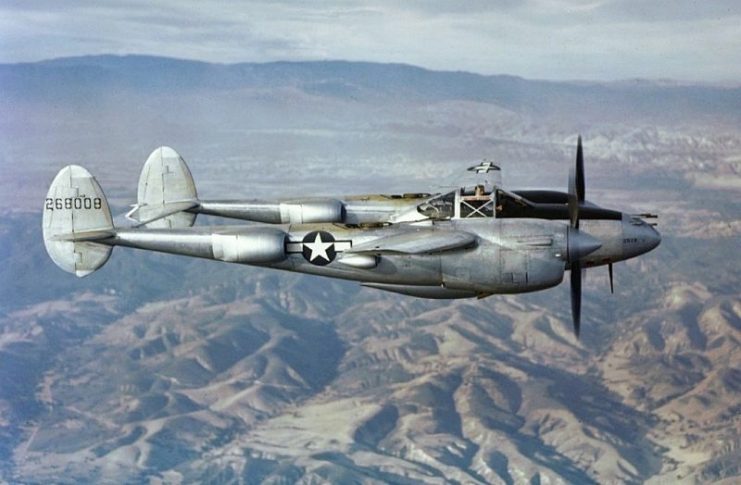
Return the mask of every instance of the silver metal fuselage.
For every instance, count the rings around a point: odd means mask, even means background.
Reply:
[[[459,298],[536,291],[560,284],[566,270],[571,270],[572,298],[577,331],[581,288],[581,269],[613,263],[648,252],[660,243],[660,235],[641,218],[597,206],[584,199],[575,176],[571,178],[569,193],[550,191],[509,191],[483,182],[439,194],[370,195],[269,200],[203,200],[198,197],[190,171],[182,158],[170,147],[160,147],[151,154],[142,170],[137,193],[137,204],[126,216],[140,224],[134,228],[115,227],[105,195],[95,178],[82,166],[70,165],[61,169],[48,189],[42,220],[44,244],[51,259],[62,269],[83,278],[100,268],[108,259],[115,245],[357,281],[374,288],[425,298]],[[193,226],[198,213],[252,221],[249,225]]]
[[[114,237],[99,242],[112,246],[116,245],[331,277],[359,281],[374,287],[420,296],[446,298],[481,296],[492,294],[529,292],[559,285],[568,266],[564,261],[568,245],[569,230],[567,221],[530,219],[502,219],[482,218],[395,224],[373,227],[356,227],[352,225],[331,223],[313,224],[216,226],[161,230],[157,229],[118,229]],[[653,249],[660,240],[658,233],[648,224],[627,215],[621,220],[582,220],[582,229],[601,242],[601,247],[582,258],[584,266],[604,265],[633,257]],[[343,251],[367,242],[395,235],[434,230],[464,231],[476,235],[476,243],[466,248],[428,254],[381,253],[372,256],[373,265],[358,265],[350,254],[344,256]],[[318,265],[306,256],[304,239],[310,234],[319,231],[333,235],[336,257],[326,264]],[[408,287],[423,287],[416,293]]]

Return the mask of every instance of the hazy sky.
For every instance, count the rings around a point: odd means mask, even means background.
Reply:
[[[240,2],[218,1],[148,0],[16,1],[0,0],[0,62],[31,61],[73,55],[109,53],[140,53],[221,62],[336,59],[400,62],[436,69],[473,71],[486,74],[505,73],[544,79],[584,79],[669,78],[694,81],[741,82],[741,0],[495,0],[451,1],[395,0],[371,2],[331,0],[315,2],[285,0]]]

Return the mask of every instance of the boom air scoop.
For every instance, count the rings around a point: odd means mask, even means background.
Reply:
[[[94,242],[112,237],[114,232],[111,214],[106,198],[99,184],[87,170],[77,165],[69,165],[61,170],[53,180],[44,203],[43,220],[43,238],[46,249],[53,262],[62,269],[79,277],[86,276],[101,267],[108,259],[112,250],[111,246]]]

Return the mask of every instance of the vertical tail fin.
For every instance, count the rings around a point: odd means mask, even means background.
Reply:
[[[181,156],[172,148],[164,146],[156,149],[151,153],[144,165],[139,179],[137,195],[137,205],[126,216],[149,228],[179,228],[192,226],[196,218],[197,214],[185,211],[198,205],[197,193],[192,175],[187,165]]]
[[[80,277],[86,276],[101,267],[109,258],[112,247],[95,241],[111,237],[115,234],[110,210],[104,194],[99,184],[87,170],[77,165],[71,165],[62,169],[53,180],[45,200],[43,216],[43,238],[46,249],[53,262],[64,270]]]

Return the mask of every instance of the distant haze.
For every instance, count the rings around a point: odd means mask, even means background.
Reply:
[[[333,61],[217,64],[159,57],[106,55],[0,65],[0,351],[0,483],[469,483],[737,483],[741,472],[741,292],[741,88],[647,82],[556,82],[428,69],[402,64]],[[655,252],[614,266],[614,295],[605,268],[590,269],[586,279],[581,340],[572,338],[567,285],[528,295],[498,295],[479,300],[433,301],[396,295],[337,280],[118,248],[102,270],[82,279],[61,272],[45,254],[40,213],[50,181],[63,166],[78,163],[94,173],[118,215],[134,201],[142,161],[159,145],[173,146],[189,163],[201,198],[295,198],[370,193],[437,192],[458,186],[468,167],[485,158],[500,164],[505,187],[565,190],[579,133],[584,139],[587,200],[628,213],[655,212],[663,240]],[[198,227],[231,223],[204,217]]]
[[[617,80],[634,78],[671,79],[696,82],[733,83],[741,82],[741,2],[730,0],[703,2],[691,0],[537,0],[454,1],[354,2],[335,0],[313,4],[288,0],[244,3],[116,0],[103,3],[84,1],[71,3],[46,0],[31,2],[0,1],[0,62],[26,62],[65,56],[108,53],[158,55],[225,63],[340,59],[413,64],[433,69],[462,70],[487,74],[504,73],[539,79]]]

